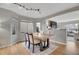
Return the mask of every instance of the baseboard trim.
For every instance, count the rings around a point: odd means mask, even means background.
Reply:
[[[52,41],[59,44],[61,44],[65,45],[67,44],[62,42],[56,41]]]

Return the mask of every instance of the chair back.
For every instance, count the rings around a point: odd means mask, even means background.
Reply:
[[[28,33],[25,33],[25,41],[29,41],[29,37]]]
[[[29,34],[29,38],[30,42],[34,44],[33,34]]]

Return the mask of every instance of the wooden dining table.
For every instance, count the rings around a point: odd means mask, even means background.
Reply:
[[[41,51],[45,49],[44,48],[50,47],[49,46],[49,36],[47,34],[39,33],[33,33],[33,37],[38,40],[39,40],[41,44],[40,45],[40,49]],[[42,42],[44,42],[44,46],[43,47]],[[47,43],[46,47],[45,44],[45,43]]]

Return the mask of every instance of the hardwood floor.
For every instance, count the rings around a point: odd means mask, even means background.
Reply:
[[[58,44],[59,46],[55,51],[50,54],[50,55],[54,54],[52,55],[79,55],[79,42],[67,42],[67,44],[65,45]]]
[[[29,55],[30,53],[23,47],[21,43],[18,43],[14,45],[6,48],[1,48],[0,51],[0,55]]]
[[[59,47],[54,51],[53,52],[52,51],[50,55],[63,55],[64,51],[64,50],[66,46],[61,44],[58,44]]]
[[[73,55],[71,54],[75,55],[79,55],[79,42],[73,43],[75,42],[67,42],[67,44],[65,45],[55,43],[59,46],[55,51],[51,52],[50,56],[51,55]],[[21,43],[18,43],[14,45],[6,48],[0,48],[0,55],[30,55],[30,53],[23,47]]]

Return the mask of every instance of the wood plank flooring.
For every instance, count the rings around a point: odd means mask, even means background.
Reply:
[[[73,43],[75,42],[67,42],[67,44],[66,45],[58,44],[57,42],[58,47],[55,51],[51,52],[50,56],[51,55],[79,55],[79,42]],[[18,43],[12,46],[5,48],[0,48],[0,55],[30,55],[30,53],[22,46],[21,42],[19,43]]]
[[[0,55],[29,55],[30,53],[23,47],[21,43],[18,43],[12,46],[10,46],[6,48],[1,48],[0,51]]]
[[[50,54],[51,55],[79,55],[79,42],[67,42],[67,44],[65,45],[58,44],[59,46],[55,51]]]

